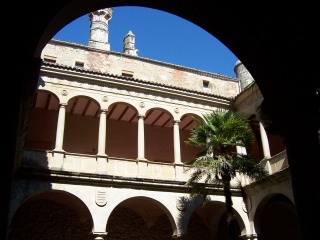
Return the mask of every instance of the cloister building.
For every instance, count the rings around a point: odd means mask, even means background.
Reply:
[[[202,119],[203,115],[219,109],[229,109],[244,113],[248,118],[255,135],[255,142],[246,149],[237,149],[251,154],[257,164],[264,166],[270,176],[257,182],[240,176],[232,181],[233,205],[237,220],[240,239],[289,240],[298,239],[297,223],[286,151],[282,137],[269,133],[264,129],[269,123],[259,115],[259,107],[263,99],[258,86],[241,61],[235,62],[235,78],[141,57],[135,47],[135,35],[128,28],[128,34],[124,37],[123,52],[112,52],[108,39],[108,25],[112,17],[112,7],[89,13],[91,23],[89,43],[85,45],[52,39],[43,50],[38,89],[33,101],[27,124],[23,155],[13,182],[9,221],[9,239],[111,239],[209,239],[218,240],[227,238],[224,196],[222,189],[214,189],[209,201],[202,207],[202,198],[189,198],[190,189],[185,185],[189,176],[186,163],[196,157],[199,149],[185,144],[195,123],[193,118]],[[236,187],[239,182],[243,185],[245,195]]]

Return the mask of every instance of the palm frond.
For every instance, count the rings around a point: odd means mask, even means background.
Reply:
[[[237,154],[234,158],[233,164],[232,164],[234,169],[238,172],[249,177],[254,180],[259,180],[267,176],[268,176],[268,172],[262,166],[255,163],[254,162],[252,158],[248,155],[242,154]]]

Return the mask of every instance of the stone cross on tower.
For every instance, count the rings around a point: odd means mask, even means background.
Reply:
[[[127,35],[124,37],[123,42],[123,53],[130,55],[137,56],[138,56],[137,51],[138,53],[138,49],[135,49],[135,36],[130,30]]]
[[[88,15],[91,22],[90,27],[90,38],[88,44],[91,47],[103,50],[110,50],[110,45],[108,42],[108,26],[109,22],[112,17],[112,8],[104,8],[106,9],[102,9],[89,13]]]

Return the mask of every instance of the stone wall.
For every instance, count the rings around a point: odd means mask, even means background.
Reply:
[[[133,56],[121,53],[97,50],[83,45],[72,44],[55,40],[52,40],[44,49],[42,53],[42,59],[55,59],[56,63],[67,66],[74,67],[77,61],[84,64],[84,69],[91,71],[105,73],[122,76],[124,74],[131,76],[136,79],[164,84],[186,89],[193,90],[230,98],[236,96],[239,92],[238,81],[234,78],[212,73],[206,72],[180,66],[140,57]],[[203,86],[207,83],[207,87]]]

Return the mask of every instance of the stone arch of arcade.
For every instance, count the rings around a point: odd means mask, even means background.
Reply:
[[[185,142],[189,136],[191,130],[195,125],[193,118],[201,119],[201,116],[194,113],[184,113],[175,120],[170,110],[154,107],[144,110],[144,112],[139,113],[136,107],[126,102],[114,101],[105,106],[105,116],[106,120],[105,127],[105,148],[104,153],[111,157],[134,159],[138,158],[138,123],[139,115],[143,116],[143,124],[144,126],[146,159],[150,161],[154,161],[170,163],[174,163],[174,121],[179,127],[179,142],[177,151],[181,151],[181,162],[185,162],[194,158],[199,150],[198,148],[186,145]],[[94,155],[98,153],[100,120],[102,111],[101,107],[104,103],[97,100],[89,96],[69,94],[69,96],[58,95],[54,91],[38,90],[35,96],[30,116],[26,140],[26,148],[30,148],[36,150],[54,150],[57,136],[59,111],[62,105],[64,105],[65,112],[63,136],[61,150],[68,152],[73,153]]]
[[[134,238],[145,239],[149,239],[156,235],[161,239],[171,239],[171,236],[177,234],[177,227],[172,214],[167,207],[157,200],[149,197],[141,196],[134,196],[126,199],[117,204],[113,209],[108,219],[107,228],[108,237],[112,239],[116,239],[121,237],[130,239]]]
[[[222,239],[227,239],[228,233],[227,229],[226,210],[224,201],[222,196],[220,197],[216,197],[203,203],[202,198],[198,196],[193,198],[181,198],[179,205],[180,211],[178,219],[178,225],[182,228],[181,234],[186,236],[186,239],[211,239],[215,240]],[[245,225],[244,221],[236,209],[234,209],[234,213],[236,218],[236,230],[238,235],[246,235]]]
[[[25,148],[29,149],[42,150],[50,150],[54,149],[55,145],[55,140],[57,124],[58,117],[59,101],[58,97],[53,93],[45,90],[37,91],[33,99],[32,107],[30,111],[29,122],[28,128],[25,141]]]
[[[84,203],[77,197],[67,192],[58,190],[47,190],[33,195],[24,200],[14,214],[10,225],[9,240],[20,239],[76,239],[90,239],[93,227],[93,222],[90,211]]]
[[[254,134],[255,140],[252,144],[247,147],[247,151],[254,159],[256,163],[260,163],[258,162],[265,158],[270,158],[270,157],[280,153],[281,152],[285,151],[284,139],[280,136],[271,132],[266,132],[265,130],[268,126],[269,123],[265,120],[263,124],[257,115],[256,114],[252,114],[252,115],[248,117],[249,122],[252,130]],[[267,143],[263,143],[263,134],[265,134],[265,141],[267,141]],[[264,147],[269,149],[268,150],[267,156],[264,155],[266,155]],[[267,147],[262,145],[267,144]]]
[[[186,113],[181,116],[179,126],[180,130],[180,134],[181,154],[181,160],[184,164],[185,163],[196,158],[198,153],[203,149],[197,147],[186,144],[186,142],[190,136],[191,130],[196,126],[196,122],[193,118],[203,121],[203,117],[193,113]]]
[[[254,223],[257,235],[263,235],[263,239],[270,240],[296,240],[300,239],[299,237],[298,224],[298,220],[296,210],[292,201],[285,195],[281,193],[276,193],[268,195],[261,200],[256,210],[254,218]]]

